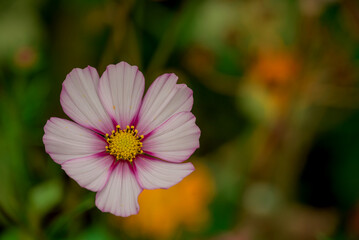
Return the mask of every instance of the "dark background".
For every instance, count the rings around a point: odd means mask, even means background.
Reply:
[[[359,239],[359,2],[347,0],[242,0],[133,1],[97,0],[15,0],[0,2],[0,239],[195,239],[332,240]],[[201,146],[191,158],[197,170],[182,182],[168,190],[144,191],[140,196],[140,213],[136,217],[120,218],[100,212],[94,205],[94,194],[80,187],[45,153],[42,141],[43,127],[51,116],[67,118],[61,109],[59,97],[63,80],[73,68],[90,65],[98,69],[100,76],[107,65],[123,61],[137,66],[145,74],[147,88],[157,76],[166,72],[173,72],[194,91],[194,113],[202,133],[200,141]]]

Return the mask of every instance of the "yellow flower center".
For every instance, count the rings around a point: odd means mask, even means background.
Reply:
[[[135,129],[134,126],[128,126],[122,130],[118,124],[115,131],[113,130],[111,135],[106,134],[105,138],[108,143],[108,146],[106,146],[106,151],[111,155],[115,156],[117,160],[127,160],[131,162],[134,160],[137,154],[143,154],[142,148],[142,144],[141,140],[143,139],[143,135],[137,135],[139,131]]]

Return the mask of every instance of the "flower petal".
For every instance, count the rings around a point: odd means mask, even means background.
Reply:
[[[85,127],[93,130],[102,134],[109,133],[114,129],[114,127],[111,119],[103,107],[97,93],[97,89],[99,78],[97,71],[89,66],[84,69],[75,68],[67,76],[64,82],[60,98],[61,104],[65,113],[76,122]]]
[[[142,150],[149,155],[157,157],[167,161],[174,162],[180,162],[184,161],[189,158],[192,154],[199,146],[200,129],[198,127],[195,123],[195,119],[194,115],[190,112],[181,112],[174,115],[160,126],[147,135],[143,140],[143,146]]]
[[[140,133],[144,135],[148,133],[157,127],[165,121],[174,114],[179,112],[188,111],[192,110],[193,100],[193,91],[184,84],[176,84],[178,77],[174,74],[163,74],[156,79],[150,87],[147,92],[144,98],[139,114],[138,120],[137,129]]]
[[[136,66],[131,66],[125,62],[121,62],[116,65],[109,65],[101,77],[98,90],[100,98],[109,115],[124,129],[127,125],[131,125],[138,112],[142,99],[144,88],[144,79],[143,75]]]
[[[138,213],[139,209],[138,201],[137,199],[142,190],[137,181],[135,175],[128,162],[120,160],[111,175],[106,186],[96,195],[96,205],[101,211],[105,212],[109,212],[115,215],[125,217]]]
[[[135,161],[136,169],[136,177],[140,185],[145,189],[168,188],[180,182],[186,176],[193,172],[194,166],[190,162],[184,163],[172,163],[159,160],[143,156],[142,157],[138,156]]]
[[[75,123],[68,120],[53,117],[48,120],[44,128],[45,133],[43,137],[43,141],[45,146],[46,151],[52,158],[56,163],[61,164],[70,159],[78,158],[87,156],[105,151],[106,142],[97,134]]]
[[[110,169],[114,162],[114,158],[106,153],[97,154],[80,158],[73,159],[69,160],[62,164],[62,167],[67,174],[77,182],[80,186],[88,189],[95,192],[102,190],[106,183],[111,172]]]

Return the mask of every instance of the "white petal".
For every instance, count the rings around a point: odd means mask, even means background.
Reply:
[[[114,158],[106,153],[101,154],[97,154],[85,157],[73,159],[69,160],[62,164],[62,167],[67,174],[77,182],[80,186],[88,189],[95,192],[100,191],[106,184],[111,172],[110,169],[114,162]]]
[[[72,119],[83,126],[98,132],[102,134],[109,133],[114,129],[114,127],[111,119],[103,107],[97,93],[97,89],[99,78],[97,71],[93,68],[89,66],[88,68],[82,69],[77,68],[71,71],[67,76],[64,82],[60,98],[61,104],[65,113]]]
[[[104,106],[112,118],[123,128],[132,123],[138,112],[142,99],[144,88],[144,79],[143,75],[136,66],[132,66],[124,62],[121,62],[116,65],[109,65],[101,77],[99,85],[99,95]]]
[[[115,168],[111,174],[110,178],[107,184],[101,191],[97,193],[96,198],[96,205],[101,211],[105,212],[109,212],[115,215],[125,217],[138,213],[139,209],[138,200],[138,195],[141,193],[142,189],[139,185],[134,174],[133,169],[130,169],[129,162],[120,160]]]
[[[160,126],[147,135],[143,140],[143,146],[142,150],[149,155],[157,157],[167,161],[174,162],[181,162],[187,160],[192,154],[199,146],[200,129],[198,127],[195,123],[195,119],[194,115],[190,112],[182,112],[174,115]]]
[[[190,162],[184,163],[172,163],[159,160],[147,157],[137,157],[135,161],[136,169],[136,176],[139,183],[144,189],[168,188],[178,183],[185,177],[190,174],[194,170],[194,166]]]
[[[165,121],[170,117],[176,113],[185,111],[189,111],[192,109],[193,101],[193,91],[184,84],[176,84],[178,77],[174,74],[163,74],[155,80],[148,90],[144,98],[139,114],[138,120],[137,129],[140,133],[144,135],[148,133],[157,127]]]
[[[57,118],[52,118],[48,120],[44,128],[45,133],[43,137],[43,141],[45,146],[46,151],[52,158],[55,162],[61,164],[70,159],[78,158],[87,156],[95,154],[101,152],[105,151],[106,142],[97,134],[75,123],[68,120]]]

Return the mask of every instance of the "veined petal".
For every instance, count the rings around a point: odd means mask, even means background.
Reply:
[[[200,129],[198,127],[195,123],[195,119],[194,115],[190,112],[181,112],[174,115],[169,119],[157,128],[151,132],[144,138],[143,142],[143,146],[142,150],[146,153],[152,156],[160,158],[167,161],[174,162],[181,162],[187,160],[192,154],[199,146]]]
[[[114,157],[105,153],[79,158],[69,160],[62,164],[63,170],[81,186],[95,192],[102,190],[106,183],[111,172],[110,169],[114,162]]]
[[[46,151],[52,158],[56,163],[61,164],[70,159],[85,157],[91,155],[105,151],[106,142],[97,134],[75,123],[68,120],[53,117],[48,120],[44,128],[45,133],[43,137],[43,141],[45,146]]]
[[[157,127],[165,121],[170,117],[176,113],[185,111],[189,111],[192,109],[193,101],[193,91],[184,84],[176,84],[178,77],[174,74],[163,74],[156,79],[150,87],[147,92],[144,98],[139,114],[137,128],[140,133],[144,135],[148,133]]]
[[[190,162],[184,163],[172,163],[159,160],[143,156],[138,156],[135,161],[136,171],[136,177],[138,181],[142,188],[147,189],[168,188],[180,182],[186,176],[193,172],[194,166]]]
[[[116,65],[109,65],[101,77],[98,92],[101,100],[105,108],[111,117],[123,128],[132,123],[138,112],[142,99],[144,88],[144,79],[143,75],[136,66],[132,66],[124,62],[121,62]]]
[[[125,217],[138,213],[139,209],[138,200],[138,196],[142,190],[136,179],[135,175],[128,162],[126,161],[120,160],[115,168],[112,172],[107,184],[101,191],[97,193],[96,198],[96,205],[101,211],[105,212],[109,212],[115,215]]]
[[[103,107],[97,93],[97,89],[99,78],[97,71],[89,66],[84,69],[75,68],[67,76],[63,84],[60,100],[64,112],[72,119],[76,122],[85,127],[93,130],[102,134],[111,132],[114,128],[114,126],[111,119]]]

